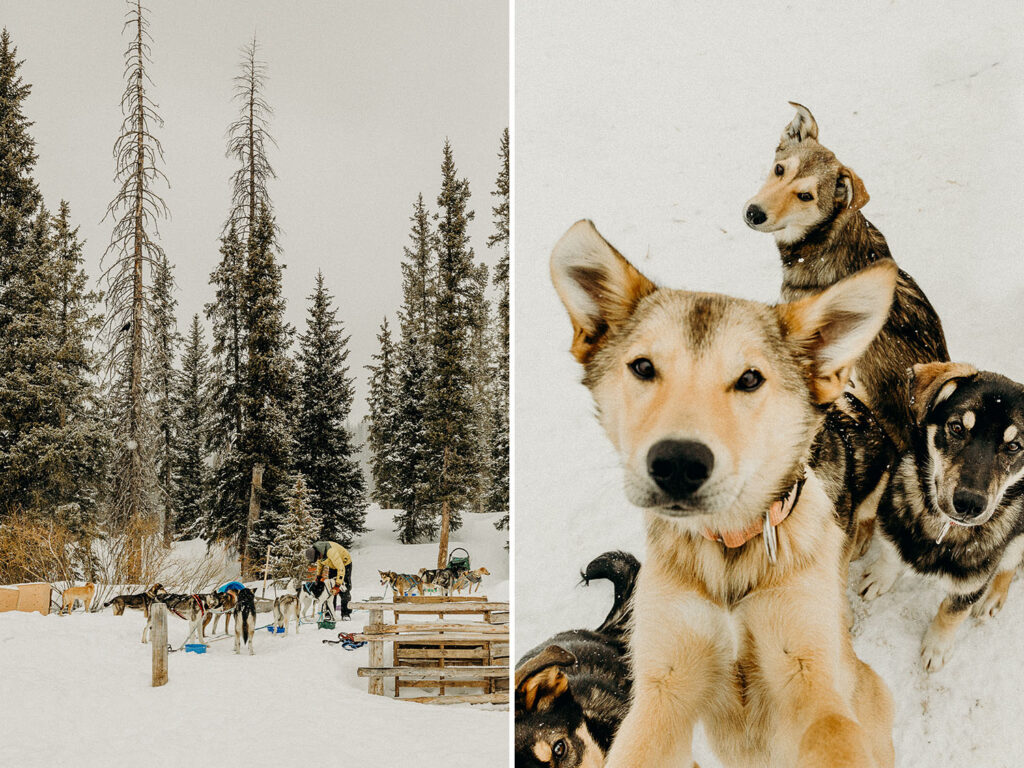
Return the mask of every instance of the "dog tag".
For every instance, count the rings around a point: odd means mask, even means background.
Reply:
[[[947,520],[944,525],[940,534],[936,540],[936,544],[940,544],[950,529],[952,525],[952,521]]]
[[[770,508],[765,515],[763,526],[763,538],[766,552],[771,563],[775,564],[777,560],[777,538],[776,527],[772,524]]]

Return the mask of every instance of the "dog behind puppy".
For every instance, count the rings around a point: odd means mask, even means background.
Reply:
[[[609,579],[614,587],[613,607],[597,630],[576,630],[560,633],[523,655],[517,665],[515,680],[515,768],[531,768],[554,765],[564,768],[581,768],[601,765],[617,730],[628,709],[631,677],[626,655],[632,596],[640,564],[630,553],[608,551],[590,562],[582,575],[585,582],[601,578]]]
[[[830,428],[827,416],[847,385],[851,369],[886,322],[898,274],[892,260],[881,260],[819,294],[774,307],[724,296],[658,288],[604,240],[590,222],[578,222],[557,244],[551,258],[552,279],[573,323],[573,351],[597,407],[598,418],[620,457],[627,499],[645,510],[647,555],[636,586],[630,647],[634,680],[632,704],[607,757],[608,768],[690,766],[693,729],[700,721],[723,765],[752,768],[893,766],[892,701],[884,682],[853,653],[844,583],[856,510],[876,503],[886,468],[874,462],[870,445],[883,438],[867,420],[856,435]]]
[[[982,619],[1000,611],[1024,549],[1024,385],[962,363],[932,363],[914,366],[910,389],[915,417],[912,447],[900,456],[891,481],[878,509],[880,555],[866,570],[861,581],[861,594],[869,600],[889,590],[905,567],[942,583],[948,592],[922,641],[921,660],[928,672],[940,669],[950,657],[957,629],[970,611]]]
[[[148,622],[149,616],[149,608],[157,597],[168,594],[166,589],[160,584],[156,583],[143,592],[132,594],[124,594],[116,596],[104,604],[103,608],[113,606],[113,615],[121,616],[126,608],[142,610]]]
[[[761,190],[745,204],[745,223],[757,231],[774,233],[783,269],[782,299],[790,302],[821,291],[875,262],[892,259],[885,237],[860,213],[870,196],[860,178],[818,142],[818,125],[807,107],[791,102],[798,114],[782,133],[769,176]],[[873,410],[901,450],[909,446],[911,417],[905,389],[905,373],[913,364],[949,360],[940,318],[912,276],[899,270],[893,305],[887,322],[855,366],[853,392]]]
[[[299,633],[300,619],[300,604],[299,589],[295,594],[287,594],[278,596],[274,601],[273,609],[274,621],[276,627],[283,627],[286,636],[289,620],[294,620],[296,633]]]

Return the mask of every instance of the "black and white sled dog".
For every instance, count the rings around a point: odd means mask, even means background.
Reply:
[[[332,580],[324,579],[304,582],[300,584],[298,592],[301,605],[301,617],[313,618],[320,612],[322,607],[329,599],[332,593]]]
[[[286,594],[278,596],[274,601],[273,609],[274,621],[276,627],[283,627],[285,636],[287,634],[289,620],[294,620],[296,633],[299,633],[300,619],[300,605],[299,590],[294,594]]]
[[[912,447],[899,456],[888,487],[878,507],[877,518],[881,534],[879,558],[865,571],[859,592],[868,600],[890,589],[907,563],[916,573],[941,578],[949,591],[923,639],[921,655],[925,668],[935,672],[949,659],[957,629],[970,610],[978,618],[994,616],[1003,606],[1012,578],[1024,551],[1024,384],[960,363],[915,364],[909,393],[915,420]]]
[[[234,653],[240,653],[240,645],[244,643],[248,647],[250,655],[254,655],[253,644],[253,638],[255,631],[255,618],[256,614],[255,601],[255,594],[252,589],[246,588],[238,592],[234,610],[235,628],[235,634]]]
[[[557,634],[524,655],[517,664],[515,679],[515,768],[539,768],[544,765],[565,768],[588,768],[600,766],[629,707],[631,676],[626,656],[632,597],[640,565],[633,555],[623,552],[606,552],[590,562],[582,574],[585,582],[604,577],[614,584],[614,602],[611,610],[597,630],[573,630]]]

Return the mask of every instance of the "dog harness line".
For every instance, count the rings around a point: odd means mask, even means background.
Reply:
[[[708,540],[718,542],[729,548],[737,548],[747,543],[757,536],[762,534],[766,552],[770,562],[774,564],[777,560],[778,543],[776,527],[788,517],[799,497],[805,478],[801,477],[784,497],[772,503],[766,512],[763,519],[740,531],[716,532],[708,527],[703,530],[702,535]]]

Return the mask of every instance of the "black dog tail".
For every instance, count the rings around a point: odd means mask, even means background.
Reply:
[[[612,582],[614,589],[614,600],[611,610],[596,631],[618,640],[624,639],[632,616],[632,598],[641,563],[632,554],[622,551],[611,551],[602,554],[593,559],[581,573],[582,580],[589,585],[590,580],[605,578]]]

